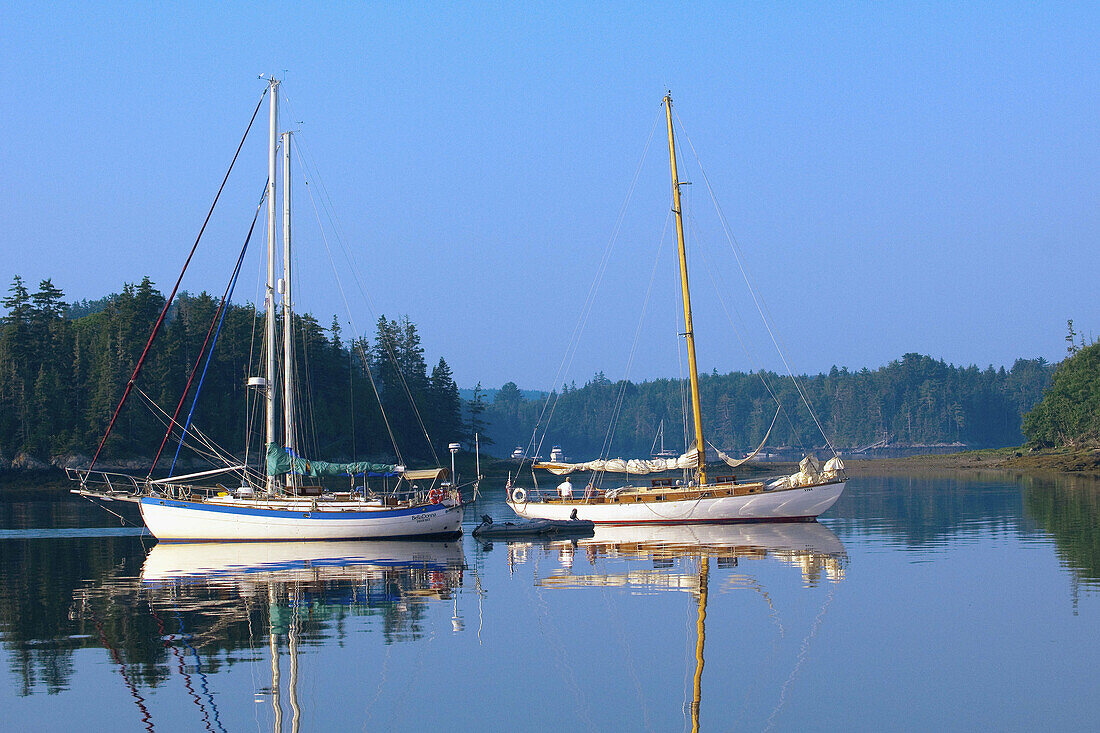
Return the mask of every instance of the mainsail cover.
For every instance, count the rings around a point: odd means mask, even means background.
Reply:
[[[398,466],[391,464],[385,464],[366,462],[337,463],[305,459],[291,453],[285,448],[274,443],[268,443],[266,452],[267,472],[268,476],[277,476],[287,474],[292,472],[297,475],[314,476],[382,475],[387,476],[398,475]]]
[[[534,468],[545,469],[556,475],[564,475],[579,471],[588,471],[622,473],[641,475],[665,471],[698,468],[698,449],[693,449],[676,458],[632,459],[617,458],[597,460],[580,463],[548,462],[535,463]]]

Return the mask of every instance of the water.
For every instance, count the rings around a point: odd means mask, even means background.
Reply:
[[[5,729],[17,730],[89,729],[185,731],[300,730],[690,730],[693,723],[700,611],[705,608],[698,718],[702,730],[1096,730],[1099,712],[1094,676],[1100,645],[1100,485],[1084,481],[906,476],[853,479],[843,498],[818,524],[610,530],[577,542],[496,543],[487,548],[468,535],[455,542],[162,545],[91,505],[62,495],[0,500],[0,698]],[[467,513],[471,528],[481,512],[504,518],[509,510],[495,497]]]

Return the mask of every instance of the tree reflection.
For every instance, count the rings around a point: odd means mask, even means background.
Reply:
[[[375,619],[386,643],[416,640],[425,633],[424,614],[429,603],[449,600],[462,582],[464,562],[460,543],[421,542],[253,543],[238,545],[157,545],[147,554],[138,536],[62,540],[53,538],[6,542],[0,563],[0,629],[11,660],[11,672],[21,680],[20,695],[34,694],[41,686],[50,694],[67,689],[74,672],[73,651],[82,648],[106,648],[140,708],[139,687],[157,687],[176,672],[184,676],[187,689],[201,698],[201,684],[190,677],[212,674],[239,661],[257,659],[273,635],[286,636],[292,623],[302,646],[321,645],[331,638],[344,639],[350,619]]]
[[[1024,486],[1024,504],[1026,513],[1053,537],[1061,563],[1073,572],[1076,580],[1092,585],[1100,584],[1100,481],[1077,477],[1022,478]]]

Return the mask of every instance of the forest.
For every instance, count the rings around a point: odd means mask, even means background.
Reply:
[[[971,448],[1021,445],[1021,416],[1040,400],[1050,380],[1052,367],[1042,359],[1018,359],[1011,369],[954,365],[912,352],[876,370],[833,367],[828,373],[792,378],[770,372],[700,375],[700,397],[707,440],[729,453],[742,453],[757,448],[775,420],[767,445],[807,451],[824,446],[823,430],[835,448],[852,450],[880,443],[902,446],[962,443]],[[512,382],[500,389],[485,411],[490,436],[499,447],[528,446],[535,434],[535,446],[545,458],[554,443],[579,460],[597,456],[648,457],[660,429],[667,449],[679,451],[686,445],[684,413],[687,397],[685,380],[661,379],[639,383],[613,382],[599,373],[582,387],[567,385],[544,400],[526,400]],[[811,404],[821,431],[805,404]]]
[[[41,462],[68,456],[87,457],[94,453],[166,300],[148,278],[97,301],[67,304],[61,291],[47,279],[32,293],[18,276],[1,302],[7,312],[0,323],[0,464],[23,454]],[[336,318],[326,330],[310,314],[295,315],[299,388],[301,394],[300,445],[303,455],[334,460],[377,459],[435,463],[448,444],[463,435],[461,401],[450,368],[442,357],[429,372],[416,326],[407,319],[378,318],[374,339],[344,339]],[[227,305],[208,369],[203,369],[208,338],[222,299],[203,293],[177,296],[102,454],[109,459],[155,456],[163,438],[167,421],[190,382],[179,420],[182,424],[201,381],[203,397],[195,402],[193,421],[213,442],[236,454],[243,452],[247,427],[263,429],[257,398],[246,388],[247,377],[260,375],[263,316],[250,305]],[[166,471],[176,451],[171,440],[156,468]],[[258,437],[249,448],[259,449]]]
[[[441,356],[430,371],[415,323],[380,316],[372,338],[345,339],[335,317],[327,329],[309,314],[294,315],[304,409],[301,416],[302,452],[312,457],[336,460],[366,459],[445,463],[447,444],[480,435],[487,450],[503,457],[535,438],[545,456],[553,444],[561,444],[572,457],[649,456],[660,429],[667,449],[678,451],[685,445],[686,382],[678,379],[614,383],[600,372],[581,387],[571,383],[545,397],[523,392],[511,381],[487,400],[479,384],[470,400],[462,400],[447,362]],[[885,442],[891,445],[963,444],[973,448],[1032,444],[1050,445],[1098,433],[1098,346],[1080,346],[1057,368],[1041,359],[1019,359],[1009,368],[957,366],[913,352],[875,370],[838,368],[797,379],[769,372],[701,375],[701,400],[708,441],[733,454],[754,449],[772,427],[767,445],[805,451],[823,447],[822,431],[837,449],[855,449]],[[22,455],[25,462],[76,460],[93,454],[166,300],[147,278],[99,300],[70,303],[48,279],[33,292],[16,276],[2,302],[6,314],[0,320],[0,468]],[[242,453],[246,434],[258,433],[258,402],[245,385],[248,377],[259,375],[263,317],[250,305],[228,305],[205,375],[206,343],[221,302],[215,295],[179,295],[102,453],[107,459],[152,458],[163,440],[166,420],[190,382],[179,420],[190,413],[196,388],[202,383],[202,398],[195,403],[193,421],[211,440],[234,453]],[[166,471],[176,451],[170,440],[157,468]]]

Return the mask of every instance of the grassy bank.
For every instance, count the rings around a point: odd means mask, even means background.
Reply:
[[[1070,449],[1066,448],[1031,451],[1022,447],[969,451],[951,454],[914,456],[894,459],[853,459],[844,461],[850,473],[857,475],[863,474],[941,471],[975,471],[1004,470],[1022,473],[1059,473],[1100,478],[1100,448]]]

